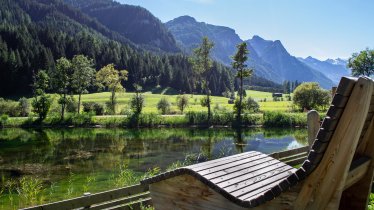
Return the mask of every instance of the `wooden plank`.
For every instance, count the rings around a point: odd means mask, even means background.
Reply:
[[[279,159],[290,156],[304,152],[308,152],[309,150],[309,146],[305,146],[303,147],[302,147],[294,149],[284,151],[280,152],[273,153],[268,156],[270,156],[274,158]]]
[[[268,158],[264,158],[254,166],[252,163],[248,163],[241,165],[238,169],[237,167],[224,170],[225,171],[218,171],[214,173],[206,175],[204,175],[204,178],[208,179],[214,183],[215,183],[219,182],[215,179],[223,180],[222,181],[226,180],[226,177],[230,178],[234,176],[238,176],[244,173],[248,173],[248,172],[260,169],[274,164],[279,163],[279,161],[274,159],[270,157],[266,157]]]
[[[317,139],[322,142],[328,142],[330,141],[333,134],[333,131],[328,131],[323,128],[321,128],[318,133],[316,139]]]
[[[349,164],[352,160],[364,122],[370,104],[373,87],[372,81],[365,78],[360,78],[354,88],[338,125],[334,133],[329,146],[320,164],[305,181],[300,193],[295,203],[295,209],[325,209],[329,203],[333,203],[330,205],[339,205],[340,196],[342,192],[344,183],[347,176]]]
[[[245,174],[241,174],[241,176],[237,176],[230,179],[222,180],[224,181],[217,182],[217,186],[218,186],[224,189],[225,191],[230,192],[234,191],[251,184],[262,179],[266,179],[269,176],[280,170],[293,169],[285,164],[280,163],[276,163],[276,164],[268,166],[269,167],[264,167],[258,170],[249,172]]]
[[[146,198],[150,198],[150,196],[149,192],[145,192],[147,193],[139,194],[134,196],[126,197],[127,198],[114,199],[104,203],[98,204],[96,204],[90,207],[90,210],[95,210],[106,209],[118,206],[128,205],[131,203],[135,203],[133,202],[138,201]]]
[[[370,165],[371,161],[369,158],[365,158],[363,163],[353,169],[350,170],[347,177],[344,187],[344,191],[345,190],[350,187],[364,177],[364,176],[367,172]],[[351,199],[350,202],[352,202]]]
[[[284,178],[291,174],[293,173],[291,172],[296,171],[296,170],[291,167],[287,165],[279,167],[277,166],[279,168],[274,168],[268,172],[260,175],[257,175],[253,177],[247,176],[250,177],[246,180],[242,180],[242,181],[224,188],[224,190],[228,192],[232,195],[236,197],[238,197],[254,190],[264,186],[268,185],[281,178]],[[221,183],[224,184],[226,183]]]
[[[246,196],[251,197],[256,196],[256,192],[260,189],[264,187],[268,189],[269,189],[274,186],[273,183],[279,182],[293,173],[291,170],[287,170],[286,166],[285,168],[281,168],[274,174],[269,176],[262,179],[259,176],[259,179],[249,180],[254,183],[247,186],[248,187],[241,188],[235,191],[230,192],[233,196],[238,197],[243,200],[248,200],[245,198]],[[232,188],[233,190],[236,188]]]
[[[329,117],[325,117],[322,123],[321,128],[322,128],[326,131],[334,131],[338,122],[338,120],[337,119],[333,119]]]
[[[307,152],[302,152],[304,153],[299,153],[291,156],[285,157],[279,160],[282,162],[286,162],[285,163],[295,159],[304,158],[306,158],[308,154]]]
[[[291,166],[294,166],[299,165],[303,163],[307,157],[308,156],[302,156],[304,157],[300,157],[295,159],[290,160],[286,162],[285,163]]]
[[[370,160],[370,164],[366,172],[362,178],[356,183],[344,191],[341,200],[340,205],[342,209],[363,209],[367,208],[368,201],[370,192],[373,184],[372,180],[374,175],[374,120],[373,118],[370,127],[366,133],[364,139],[358,147],[355,155],[362,155],[368,157]],[[351,202],[346,202],[349,200]]]
[[[318,153],[324,153],[326,150],[329,144],[329,142],[323,142],[317,139],[312,146],[312,150],[313,150]]]
[[[331,106],[330,107],[328,111],[327,110],[326,116],[328,116],[333,119],[340,119],[341,116],[344,110],[344,108],[338,108],[333,105]]]
[[[336,94],[339,94],[344,96],[348,96],[350,95],[357,80],[357,78],[349,77],[342,77],[339,83],[339,85],[337,89]]]
[[[203,163],[195,164],[190,166],[184,167],[190,169],[191,169],[195,171],[198,171],[202,169],[210,168],[214,167],[218,165],[222,165],[227,163],[234,162],[240,160],[241,160],[254,156],[262,154],[263,153],[252,151],[250,152],[243,153],[236,155],[230,156],[223,158],[218,159],[209,161]]]
[[[139,200],[130,204],[127,204],[115,206],[107,208],[104,209],[109,210],[118,210],[116,209],[125,210],[141,210],[142,208],[142,206],[150,205],[151,203],[151,198],[145,198],[140,200]]]
[[[206,169],[202,169],[199,171],[195,171],[202,175],[202,176],[213,173],[218,171],[225,170],[232,168],[238,168],[240,165],[253,162],[254,166],[255,165],[264,158],[267,158],[268,156],[264,154],[259,154],[261,155],[254,156],[250,158],[244,159],[237,161],[227,163],[210,168]]]
[[[349,97],[344,96],[337,94],[336,94],[333,99],[332,101],[332,105],[333,105],[338,108],[343,108],[345,107],[347,102],[349,98]]]
[[[128,187],[112,190],[99,193],[93,194],[89,196],[84,196],[76,198],[66,200],[38,206],[27,208],[24,209],[26,210],[42,210],[69,209],[73,209],[77,208],[90,206],[98,203],[105,202],[110,200],[132,195],[142,193],[148,190],[148,186],[137,184],[139,185],[135,185]]]

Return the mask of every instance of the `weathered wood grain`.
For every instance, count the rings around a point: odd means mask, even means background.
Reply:
[[[368,111],[373,91],[373,84],[371,80],[364,78],[360,78],[354,88],[338,125],[333,135],[329,146],[321,162],[308,178],[306,179],[302,189],[295,203],[295,209],[325,209],[330,202],[334,202],[335,205],[339,205],[340,196],[344,187],[344,183],[347,176],[349,164],[352,160],[364,123],[363,119],[365,119]],[[309,197],[309,201],[305,199]]]

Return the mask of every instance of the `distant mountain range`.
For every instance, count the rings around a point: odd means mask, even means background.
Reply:
[[[244,41],[229,27],[218,26],[196,21],[193,17],[183,16],[164,23],[147,10],[141,7],[123,4],[110,0],[1,0],[0,13],[0,96],[30,94],[33,74],[40,69],[54,70],[56,60],[63,56],[70,58],[77,54],[83,54],[93,59],[97,68],[112,62],[119,68],[125,68],[129,70],[129,79],[125,84],[126,89],[131,89],[133,83],[138,83],[143,86],[150,88],[158,85],[171,87],[181,92],[193,92],[194,80],[190,77],[192,69],[187,56],[200,44],[202,37],[207,36],[215,43],[212,55],[214,59],[222,64],[215,62],[209,79],[212,93],[217,95],[232,89],[237,86],[232,69],[229,68],[232,61],[231,57],[236,51],[236,45]],[[248,66],[254,68],[255,72],[250,85],[269,88],[269,90],[279,90],[284,80],[303,82],[308,81],[317,81],[325,88],[329,88],[336,83],[340,76],[346,75],[350,73],[345,67],[346,61],[341,59],[321,61],[310,57],[304,59],[295,57],[289,54],[280,41],[265,40],[257,35],[246,41],[250,52]]]
[[[310,63],[310,59],[302,59],[291,56],[279,40],[273,41],[269,40],[265,40],[259,36],[253,36],[253,38],[245,41],[250,52],[248,65],[255,69],[255,74],[259,76],[264,77],[276,82],[280,83],[285,80],[302,82],[315,81],[320,83],[323,88],[330,88],[338,83],[338,79],[342,76],[349,75],[349,70],[345,67],[346,63],[343,59],[322,61],[316,60]],[[212,57],[226,65],[231,65],[231,56],[235,53],[237,44],[243,42],[233,29],[222,26],[218,26],[196,21],[193,17],[187,16],[181,16],[164,24],[174,36],[178,45],[184,52],[189,53],[200,44],[202,37],[206,36],[214,42],[215,46],[213,50]]]
[[[351,71],[347,68],[347,65],[348,61],[343,59],[337,58],[339,59],[328,59],[324,61],[321,61],[317,59],[310,56],[304,59],[302,58],[298,58],[298,59],[312,68],[319,71],[324,74],[336,84],[339,83],[341,77],[343,76],[347,76],[351,75]]]

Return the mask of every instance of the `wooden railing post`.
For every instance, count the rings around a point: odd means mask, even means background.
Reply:
[[[310,147],[311,147],[313,143],[320,128],[320,118],[319,114],[316,110],[312,110],[307,113],[307,118],[308,136],[308,142]]]

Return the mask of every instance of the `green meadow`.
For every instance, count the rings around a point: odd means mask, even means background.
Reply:
[[[292,112],[292,102],[288,101],[287,97],[283,96],[283,101],[273,101],[272,93],[259,91],[247,90],[247,96],[254,98],[258,102],[260,106],[260,111],[281,111]],[[142,94],[144,95],[145,101],[144,113],[158,113],[157,104],[162,97],[168,99],[171,104],[171,114],[181,114],[176,105],[176,100],[178,95],[154,94],[151,92],[146,92]],[[233,109],[233,105],[228,103],[229,99],[224,97],[218,96],[212,96],[212,109],[219,111],[229,111]],[[123,93],[118,93],[117,96],[118,105],[117,109],[117,113],[126,113],[129,109],[129,102],[133,94],[135,93],[125,92]],[[109,101],[110,93],[108,92],[103,92],[101,93],[97,93],[82,95],[82,102],[96,102],[104,104]],[[205,111],[206,108],[200,105],[200,101],[205,95],[200,95],[186,94],[189,99],[189,105],[185,111]],[[57,95],[53,96],[56,98],[55,103],[57,100]],[[57,106],[57,103],[54,104]]]

